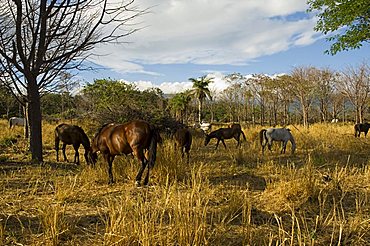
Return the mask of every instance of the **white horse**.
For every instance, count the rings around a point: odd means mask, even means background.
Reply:
[[[284,128],[269,128],[267,129],[262,129],[260,132],[260,141],[262,148],[262,153],[263,155],[266,144],[268,145],[268,148],[271,152],[271,149],[273,141],[278,141],[282,142],[282,146],[281,153],[285,153],[286,149],[286,144],[287,146],[288,141],[290,141],[292,145],[292,154],[294,153],[296,148],[296,144],[294,139],[290,131],[290,129]]]
[[[203,131],[207,131],[210,130],[211,126],[211,123],[204,122],[202,121],[200,125],[200,127]]]
[[[25,119],[23,118],[15,117],[11,117],[9,120],[9,128],[11,129],[15,127],[13,126],[24,126],[25,124]]]

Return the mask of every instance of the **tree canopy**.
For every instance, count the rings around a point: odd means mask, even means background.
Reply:
[[[308,0],[308,4],[309,6],[308,11],[313,12],[317,11],[318,20],[314,29],[328,36],[327,40],[333,43],[330,48],[331,49],[324,51],[329,54],[334,55],[338,52],[347,50],[360,48],[365,43],[369,43],[370,39],[370,2],[367,0]]]
[[[200,123],[202,120],[202,107],[204,99],[208,97],[208,98],[212,100],[211,91],[210,93],[209,87],[208,89],[209,84],[213,82],[213,79],[206,76],[203,76],[197,79],[195,78],[189,78],[189,79],[193,84],[191,92],[191,94],[195,96],[194,97],[198,99],[199,103],[198,114],[198,119]]]

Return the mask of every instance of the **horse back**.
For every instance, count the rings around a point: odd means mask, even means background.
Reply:
[[[88,138],[86,134],[81,127],[75,125],[71,125],[63,123],[62,123],[55,128],[55,139],[58,139],[57,138],[66,144],[81,144],[81,143],[85,146],[90,146],[90,143]]]
[[[266,132],[266,137],[272,139],[270,140],[281,141],[287,141],[292,139],[293,137],[290,131],[290,129],[284,128],[268,128]]]
[[[103,152],[107,152],[112,155],[125,154],[132,153],[134,149],[138,149],[139,151],[149,148],[150,142],[152,135],[152,128],[149,123],[140,120],[136,120],[123,124],[115,124],[109,125],[100,131],[96,141],[94,143],[99,150]]]
[[[231,128],[220,128],[210,133],[209,135],[211,138],[224,139],[229,139],[233,137],[234,135],[234,130]]]
[[[24,126],[25,122],[25,119],[24,118],[16,117],[11,117],[9,120],[9,126],[11,127],[16,125],[20,126]]]

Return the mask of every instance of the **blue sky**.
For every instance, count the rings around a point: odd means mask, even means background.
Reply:
[[[153,6],[150,12],[136,20],[141,30],[126,38],[129,43],[100,46],[93,52],[102,56],[92,57],[90,61],[96,69],[92,72],[80,72],[76,78],[90,83],[96,78],[106,78],[119,79],[137,84],[139,88],[159,87],[166,93],[177,92],[191,87],[189,77],[198,77],[209,74],[215,77],[214,90],[224,89],[226,85],[222,78],[226,74],[238,72],[246,75],[256,73],[275,74],[288,73],[296,66],[313,66],[321,68],[328,67],[334,70],[341,70],[349,66],[355,66],[362,62],[369,62],[370,54],[370,48],[368,44],[358,50],[342,52],[334,56],[323,54],[330,45],[321,34],[313,31],[316,20],[315,14],[306,14],[307,5],[305,0],[250,0],[246,1],[228,0],[220,0],[216,1],[204,0],[142,0],[137,2],[141,8]]]

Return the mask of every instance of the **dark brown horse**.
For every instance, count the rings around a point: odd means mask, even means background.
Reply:
[[[104,125],[97,133],[92,142],[92,146],[93,162],[96,163],[96,154],[99,150],[108,164],[109,184],[114,182],[112,170],[112,164],[116,155],[124,154],[126,155],[132,153],[136,156],[141,163],[141,167],[136,177],[136,185],[140,185],[142,175],[146,167],[148,166],[148,170],[144,181],[144,185],[147,185],[149,180],[149,170],[155,165],[157,147],[157,143],[161,142],[161,138],[157,130],[146,121],[139,120],[135,120],[124,124],[115,124],[115,123]],[[148,158],[145,157],[144,150],[148,150]]]
[[[365,138],[369,130],[370,126],[370,124],[368,123],[357,123],[359,124],[355,124],[354,129],[355,137],[360,137],[361,132],[364,132]]]
[[[188,128],[178,128],[173,137],[175,141],[175,149],[180,148],[182,159],[184,156],[184,151],[187,155],[187,162],[189,163],[189,154],[192,142],[192,135]]]
[[[79,159],[79,154],[78,150],[81,144],[82,144],[85,150],[85,154],[84,154],[86,162],[89,164],[91,163],[90,149],[91,151],[90,143],[89,139],[86,134],[81,127],[75,125],[71,125],[62,123],[55,128],[55,142],[56,156],[56,160],[59,161],[59,143],[61,140],[63,144],[62,148],[62,152],[64,157],[64,161],[68,162],[65,151],[66,149],[66,145],[73,145],[75,150],[74,163],[80,164]]]
[[[233,138],[237,141],[237,145],[236,147],[240,146],[240,135],[243,135],[244,140],[246,140],[245,136],[242,130],[241,131],[241,126],[238,124],[234,124],[229,128],[221,128],[217,130],[213,131],[209,134],[206,134],[205,139],[205,143],[204,141],[205,146],[209,143],[212,138],[216,138],[217,140],[216,146],[215,149],[217,149],[220,141],[222,142],[226,150],[226,145],[224,141],[224,139],[229,139]]]
[[[237,123],[234,123],[229,127],[233,129],[236,134],[239,134],[239,136],[236,137],[239,139],[241,134],[243,137],[244,141],[246,141],[246,138],[243,131],[242,130],[241,125]]]

